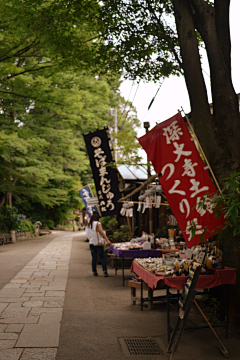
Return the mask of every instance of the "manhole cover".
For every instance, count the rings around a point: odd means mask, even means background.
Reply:
[[[151,339],[135,338],[131,338],[133,339],[124,339],[125,342],[130,355],[162,355],[164,354],[158,343],[155,340]]]

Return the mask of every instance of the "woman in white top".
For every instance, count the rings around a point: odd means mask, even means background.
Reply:
[[[104,247],[103,245],[99,245],[99,241],[100,237],[101,237],[106,240],[107,244],[111,244],[103,230],[102,227],[101,223],[99,221],[99,217],[98,213],[94,212],[90,219],[90,220],[85,230],[87,236],[89,240],[90,248],[92,256],[92,266],[93,274],[94,276],[98,276],[97,269],[96,270],[97,262],[97,254],[99,254],[105,278],[106,277],[108,276],[104,251]]]

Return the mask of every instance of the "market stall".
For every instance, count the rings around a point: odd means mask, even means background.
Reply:
[[[144,282],[153,290],[160,288],[162,289],[162,284],[165,284],[166,288],[166,295],[160,298],[156,296],[155,300],[161,300],[166,302],[167,310],[167,326],[168,340],[169,342],[172,329],[170,322],[170,311],[171,301],[177,297],[179,300],[179,294],[172,294],[170,289],[183,290],[185,284],[187,280],[187,276],[172,276],[169,273],[168,276],[161,276],[153,274],[149,268],[146,264],[152,264],[157,263],[156,259],[144,259],[136,258],[133,262],[131,267],[131,271],[141,278],[141,284]],[[235,284],[236,280],[236,269],[226,267],[222,269],[211,269],[211,274],[207,275],[200,275],[198,279],[197,283],[195,287],[197,289],[205,290],[216,287],[222,285],[225,296],[225,322],[220,325],[226,328],[226,338],[228,334],[228,302],[227,304],[228,289],[227,284]],[[143,291],[141,285],[141,309],[142,311],[143,297]],[[154,296],[152,300],[154,301]],[[160,262],[160,259],[157,261]]]
[[[116,243],[114,244],[109,246],[108,250],[114,254],[115,256],[114,266],[115,268],[115,274],[117,274],[118,267],[117,266],[117,258],[121,258],[122,260],[122,282],[124,287],[124,282],[127,278],[125,277],[124,272],[125,262],[124,264],[125,259],[133,259],[137,257],[140,258],[153,257],[151,258],[158,257],[162,254],[160,249],[153,249],[149,248],[147,249],[143,249],[143,244],[137,243],[126,242],[124,243]]]

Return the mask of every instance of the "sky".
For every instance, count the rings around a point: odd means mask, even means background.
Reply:
[[[136,92],[136,96],[133,103],[137,110],[138,117],[141,122],[141,128],[138,129],[138,135],[139,137],[145,134],[145,130],[143,127],[143,122],[146,121],[150,122],[150,130],[158,123],[166,120],[176,114],[181,107],[183,108],[186,113],[190,112],[190,106],[189,99],[185,83],[184,77],[171,76],[164,80],[163,84],[156,97],[149,111],[146,111],[160,84],[148,83],[144,84],[141,80],[138,90],[136,91],[138,85],[136,84],[132,87],[133,81],[126,80],[121,84],[120,91],[126,100],[132,101]],[[239,38],[240,30],[240,0],[231,0],[230,13],[230,25],[232,49],[232,72],[233,84],[236,92],[240,94],[240,66],[239,62],[240,56]],[[204,71],[204,76],[207,87],[209,98],[209,103],[211,103],[210,83],[210,79],[208,75],[210,72],[206,55],[202,53],[203,58],[202,67]],[[139,154],[145,157],[143,150]],[[131,91],[130,98],[129,96],[130,90]]]

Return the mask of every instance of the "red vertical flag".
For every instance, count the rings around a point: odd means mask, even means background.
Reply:
[[[147,154],[154,167],[155,171],[162,174],[160,181],[165,195],[170,207],[174,214],[188,246],[190,247],[200,243],[200,237],[203,231],[206,239],[212,236],[216,233],[216,228],[223,224],[223,215],[220,219],[215,216],[211,199],[216,192],[216,189],[194,143],[194,142],[180,113],[161,123],[155,127],[145,135],[139,138],[139,142]],[[205,196],[205,202],[206,210],[197,205]],[[189,228],[194,222],[195,226],[195,235],[192,240],[192,234]]]

